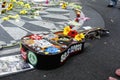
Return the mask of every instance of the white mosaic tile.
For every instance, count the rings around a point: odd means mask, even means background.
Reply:
[[[46,9],[46,11],[51,12],[56,12],[67,13],[70,11],[68,10],[67,10],[59,8],[50,8]]]
[[[24,25],[26,23],[24,21],[20,20],[9,20],[9,22],[14,24],[20,27]]]
[[[44,21],[32,21],[28,22],[30,23],[41,26],[42,27],[44,27],[50,29],[55,29],[53,28],[57,29],[57,27],[52,23]]]
[[[56,19],[61,20],[59,19],[64,20],[69,20],[69,18],[65,16],[61,15],[54,14],[50,14],[48,15],[44,15],[41,17],[45,18],[49,18]]]
[[[14,40],[18,40],[22,38],[23,36],[27,35],[27,32],[17,27],[12,28],[14,27],[3,27],[3,28]]]

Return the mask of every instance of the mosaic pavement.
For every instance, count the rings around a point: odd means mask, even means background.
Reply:
[[[70,20],[71,21],[74,20],[76,17],[74,10],[70,9],[63,9],[56,7],[52,7],[48,6],[50,7],[45,6],[43,11],[40,11],[39,14],[41,16],[37,16],[33,18],[29,15],[26,15],[20,16],[20,18],[16,20],[12,19],[7,21],[3,21],[1,18],[5,15],[0,15],[0,45],[8,45],[8,46],[14,43],[15,43],[21,39],[21,37],[25,36],[25,35],[33,33],[35,34],[45,32],[50,32],[62,30],[64,26],[68,24]],[[86,28],[90,28],[98,26],[101,27],[101,26],[104,27],[104,22],[102,18],[97,12],[93,10],[88,7],[84,7],[81,13],[81,17],[80,17],[81,19],[79,23],[79,30],[84,30],[86,29],[85,25],[86,26],[88,27]],[[8,51],[4,50],[2,50],[0,51],[1,55],[7,52],[8,53],[9,53],[9,49]],[[86,17],[90,17],[91,19],[87,21],[83,19]],[[9,14],[13,14],[13,15],[17,13],[13,12],[10,12]],[[18,50],[18,48],[17,49],[13,49],[10,51],[14,51]]]

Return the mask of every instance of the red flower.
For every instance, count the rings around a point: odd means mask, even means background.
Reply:
[[[79,18],[76,18],[75,21],[78,22],[79,22]]]
[[[72,25],[69,26],[71,30],[73,27]]]
[[[71,30],[68,34],[68,36],[71,36],[73,38],[78,34],[76,30]]]

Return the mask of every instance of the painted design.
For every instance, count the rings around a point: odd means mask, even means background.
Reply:
[[[61,51],[57,48],[55,47],[49,47],[45,49],[45,51],[51,54],[56,54]]]
[[[61,55],[61,60],[59,61],[64,62],[70,54],[76,52],[76,51],[80,51],[82,48],[82,44],[77,44],[75,45],[74,45],[69,48],[68,49],[66,52],[65,51],[63,55]]]
[[[26,59],[27,61],[27,52],[23,49],[25,48],[21,48],[20,53],[21,51],[21,55],[25,61]]]
[[[35,66],[37,63],[38,62],[37,57],[33,52],[29,51],[28,52],[28,59],[31,64]]]

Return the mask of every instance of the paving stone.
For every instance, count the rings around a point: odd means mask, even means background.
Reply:
[[[64,21],[68,21],[69,19],[69,18],[63,15],[51,14],[47,15],[45,15],[41,16],[43,20],[45,19],[46,20],[56,22]]]
[[[55,24],[59,25],[63,25],[62,26],[66,24],[67,24],[67,20],[66,22],[55,22]]]
[[[36,27],[44,27],[44,28],[53,29],[53,28],[58,28],[54,25],[54,23],[50,22],[49,21],[47,22],[46,21],[31,21],[29,22],[30,24],[38,25]],[[34,27],[35,27],[35,26]]]
[[[50,26],[49,25],[40,26],[43,24],[40,25],[34,24],[33,25],[30,21],[30,23],[25,23],[25,25],[21,26],[24,28],[31,31],[49,31],[49,28],[47,28],[47,26],[49,27]],[[49,23],[44,23],[47,24]]]
[[[8,32],[9,35],[10,33],[10,35],[14,40],[18,40],[22,38],[23,36],[27,35],[27,32],[26,31],[21,29],[18,27],[10,28],[12,27],[4,27],[4,30]]]
[[[0,41],[0,45],[3,46],[7,44],[6,42],[2,41]]]
[[[16,27],[16,25],[12,23],[9,22],[9,21],[5,21],[1,23],[4,27]]]
[[[9,41],[13,44],[17,43],[17,41],[15,40],[11,40],[13,41]]]
[[[0,50],[4,49],[2,48],[4,47],[0,45]]]
[[[0,19],[0,24],[3,22],[3,21],[4,20]],[[0,13],[0,15],[1,15],[1,14]],[[3,17],[0,17],[1,18]]]
[[[53,12],[65,14],[63,13],[69,13],[69,10],[67,10],[59,8],[49,8],[45,10],[48,12]]]
[[[41,15],[45,15],[50,14],[48,12],[44,11],[40,11],[39,14]]]
[[[9,43],[5,46],[12,46],[14,44],[11,43]]]
[[[70,17],[70,13],[65,13],[67,14],[62,14],[65,16]]]
[[[9,20],[9,22],[14,24],[20,27],[24,25],[26,23],[24,21],[20,20],[19,21]]]

